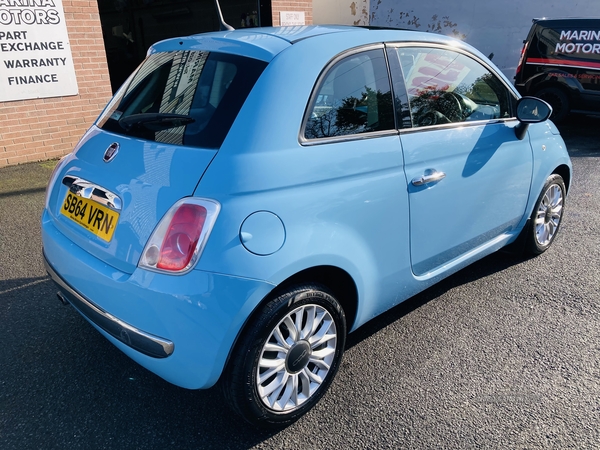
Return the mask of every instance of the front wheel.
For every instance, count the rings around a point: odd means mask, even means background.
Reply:
[[[552,87],[542,89],[535,94],[535,96],[545,101],[551,105],[553,110],[550,119],[556,123],[560,123],[564,121],[569,113],[570,109],[568,96],[560,89]]]
[[[562,220],[566,194],[566,190],[564,182],[561,176],[553,173],[546,181],[538,199],[531,217],[528,233],[527,249],[529,253],[537,255],[542,253],[549,248],[556,236]]]
[[[336,299],[320,286],[312,285],[303,285],[286,291],[265,305],[240,338],[221,381],[222,392],[232,408],[250,423],[261,426],[283,426],[294,422],[314,406],[323,395],[332,381],[340,365],[345,343],[346,327],[344,312]]]

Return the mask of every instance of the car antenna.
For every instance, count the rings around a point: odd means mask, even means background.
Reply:
[[[220,31],[225,31],[229,30],[231,31],[235,29],[230,25],[225,22],[223,16],[220,5],[218,0],[214,0],[219,20],[220,24]]]

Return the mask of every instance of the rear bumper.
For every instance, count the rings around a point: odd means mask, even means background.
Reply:
[[[44,262],[48,273],[59,289],[62,296],[85,317],[91,322],[119,341],[140,352],[151,357],[158,358],[164,358],[170,356],[174,350],[174,346],[173,342],[140,330],[129,324],[115,317],[78,293],[65,281],[55,272],[44,254]]]
[[[180,276],[174,276],[137,269],[130,273],[124,273],[98,259],[73,243],[54,226],[52,218],[45,210],[42,217],[42,240],[47,269],[63,296],[106,338],[134,361],[166,380],[178,386],[191,389],[209,388],[217,382],[225,366],[231,350],[243,326],[254,309],[273,288],[272,284],[262,281],[196,270]]]

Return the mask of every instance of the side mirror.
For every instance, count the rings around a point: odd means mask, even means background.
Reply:
[[[546,102],[540,99],[533,97],[523,97],[517,101],[517,118],[520,122],[515,129],[515,133],[518,139],[520,140],[524,139],[529,124],[542,122],[548,119],[552,113],[552,107]]]

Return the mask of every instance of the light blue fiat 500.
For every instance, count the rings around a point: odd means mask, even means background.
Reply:
[[[42,220],[43,250],[48,272],[59,287],[59,297],[72,305],[104,336],[135,361],[173,384],[191,389],[209,388],[219,382],[230,406],[250,422],[266,426],[289,424],[308,411],[323,396],[340,366],[347,333],[441,279],[513,242],[533,255],[545,252],[557,235],[571,178],[571,162],[557,128],[548,119],[552,109],[539,99],[521,98],[508,80],[482,54],[464,43],[432,33],[347,27],[314,26],[225,31],[167,40],[151,46],[148,56],[117,93],[71,154],[60,160],[50,180]]]

